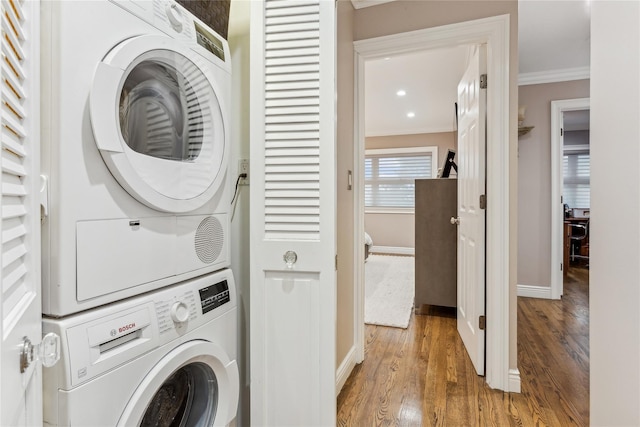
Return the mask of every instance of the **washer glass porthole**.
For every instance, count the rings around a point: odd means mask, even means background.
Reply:
[[[194,161],[200,154],[205,136],[209,132],[212,125],[209,112],[209,100],[215,96],[204,75],[194,63],[179,53],[165,50],[155,50],[143,60],[135,64],[127,74],[120,93],[119,108],[119,121],[121,135],[127,145],[135,152],[162,159],[186,162]]]
[[[193,427],[197,426],[204,427],[213,425],[215,419],[219,394],[217,378],[210,366],[201,362],[197,362],[183,366],[166,379],[154,395],[146,409],[140,425],[142,427]]]

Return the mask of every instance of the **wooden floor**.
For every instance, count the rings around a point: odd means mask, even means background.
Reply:
[[[456,331],[455,310],[431,307],[427,315],[413,315],[407,330],[378,326],[366,325],[365,361],[355,368],[338,397],[337,425],[342,426],[554,426],[589,426],[588,270],[575,268],[565,282],[565,294],[560,301],[518,298],[518,361],[522,384],[522,394],[511,394],[489,389],[482,377],[477,376]]]

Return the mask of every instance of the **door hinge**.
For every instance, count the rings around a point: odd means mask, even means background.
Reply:
[[[560,135],[563,136],[563,128],[561,128],[560,131]]]
[[[484,195],[480,195],[479,200],[479,205],[480,209],[486,209],[486,195],[482,194]]]
[[[482,89],[486,89],[487,87],[487,74],[481,74],[480,77],[480,88]]]
[[[563,263],[561,263],[560,266],[560,271],[563,271]]]
[[[486,318],[484,315],[480,315],[482,316],[479,316],[479,329],[481,330],[485,330],[486,324]]]
[[[335,269],[337,272],[338,268],[338,257],[336,253],[335,258]]]

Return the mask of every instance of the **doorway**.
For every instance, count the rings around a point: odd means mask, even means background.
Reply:
[[[590,107],[590,98],[579,98],[577,99],[551,101],[551,182],[552,191],[551,216],[551,238],[552,246],[551,260],[552,264],[551,269],[552,274],[551,281],[551,299],[560,299],[563,294],[563,284],[566,268],[565,263],[572,261],[565,258],[565,202],[563,193],[564,159],[564,127],[565,115],[582,111],[588,111]],[[585,130],[584,117],[580,124],[574,125],[571,129]],[[570,208],[584,208],[583,206],[571,206]],[[584,151],[584,141],[580,148]],[[585,217],[583,209],[581,217]],[[588,125],[588,113],[587,115],[587,127]],[[587,216],[590,214],[587,208]]]
[[[491,195],[490,209],[487,214],[486,309],[491,314],[487,318],[487,330],[493,331],[486,338],[487,353],[486,380],[490,387],[507,391],[520,392],[519,374],[516,369],[509,371],[509,356],[510,348],[509,325],[512,318],[509,307],[510,295],[515,292],[509,286],[509,218],[510,202],[509,195],[510,133],[509,88],[510,84],[509,73],[508,31],[509,16],[500,16],[377,38],[354,42],[355,55],[356,121],[354,158],[359,160],[354,166],[356,207],[354,211],[354,242],[364,242],[364,165],[362,160],[364,156],[364,64],[366,60],[393,55],[467,44],[486,44],[488,49],[487,73],[495,83],[488,86],[487,95],[489,108],[487,126],[487,163],[495,166],[487,171],[487,193]],[[354,320],[356,348],[356,362],[364,360],[364,316],[363,311],[364,285],[364,264],[357,261],[355,271]],[[354,258],[359,260],[364,258],[364,245],[357,244],[355,248]]]

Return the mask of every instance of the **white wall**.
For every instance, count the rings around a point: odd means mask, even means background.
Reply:
[[[592,9],[591,48],[591,195],[590,321],[591,425],[596,426],[640,426],[640,175],[639,171],[640,155],[640,2],[595,1],[590,4]]]
[[[250,294],[249,279],[249,186],[240,186],[231,226],[231,265],[236,283],[239,301],[238,305],[239,325],[238,350],[238,364],[240,372],[240,395],[237,426],[249,425],[250,404],[249,343],[249,298]],[[250,2],[236,0],[231,3],[229,30],[229,43],[231,52],[233,80],[231,111],[231,157],[229,166],[231,185],[235,185],[239,158],[249,159],[249,116],[248,112],[249,98],[249,28]]]

